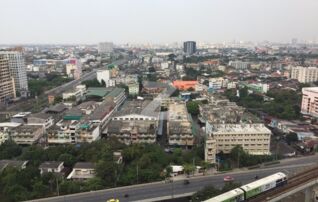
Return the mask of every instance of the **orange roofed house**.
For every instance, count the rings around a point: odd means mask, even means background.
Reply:
[[[173,81],[173,86],[179,90],[186,90],[191,89],[189,88],[195,89],[195,87],[197,83],[197,81],[196,80],[192,81],[188,81],[176,80],[177,81]]]

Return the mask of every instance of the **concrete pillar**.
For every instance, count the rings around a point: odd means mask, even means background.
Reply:
[[[312,189],[313,195],[312,194],[313,200],[311,201],[318,202],[318,186],[314,186]]]
[[[305,198],[304,202],[312,202],[313,200],[312,201],[313,195],[312,187],[309,187],[305,189],[304,192]]]

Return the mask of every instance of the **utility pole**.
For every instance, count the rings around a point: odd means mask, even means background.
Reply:
[[[240,166],[240,152],[238,150],[238,169]]]
[[[59,185],[57,177],[56,176],[57,189],[57,194],[59,197]]]
[[[193,176],[194,176],[195,170],[196,169],[195,164],[195,158],[193,158],[193,170],[194,168],[193,172]]]
[[[172,190],[171,197],[173,200],[174,196],[174,174],[172,177]]]
[[[139,175],[138,162],[136,167],[137,181],[137,185],[139,182]]]

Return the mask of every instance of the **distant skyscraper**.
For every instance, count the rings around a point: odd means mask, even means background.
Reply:
[[[0,51],[0,55],[4,57],[4,58],[8,60],[10,72],[11,75],[14,79],[15,85],[15,89],[20,92],[22,97],[23,97],[27,96],[28,88],[27,76],[26,72],[26,68],[23,56],[21,52],[15,51]]]
[[[9,66],[9,61],[2,55],[0,55],[0,103],[4,103],[9,100],[16,97],[16,94],[15,89],[14,80],[10,73]]]
[[[113,52],[113,43],[111,42],[102,42],[98,44],[98,53],[101,54],[107,54]]]
[[[294,45],[296,45],[298,41],[297,38],[292,38],[291,40],[291,44]]]
[[[183,49],[184,47],[184,52],[189,55],[191,55],[195,53],[196,51],[196,42],[194,41],[187,41],[183,43],[185,44],[184,45]]]

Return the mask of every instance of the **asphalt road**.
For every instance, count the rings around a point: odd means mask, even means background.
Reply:
[[[291,176],[297,172],[303,171],[306,167],[316,165],[318,161],[318,155],[307,157],[287,160],[278,165],[274,165],[261,169],[240,171],[210,176],[205,176],[189,178],[190,184],[184,185],[182,179],[169,183],[160,182],[138,185],[117,188],[76,194],[37,200],[35,201],[56,202],[80,202],[84,201],[99,202],[104,202],[108,199],[112,198],[116,198],[120,199],[120,202],[129,201],[139,201],[156,198],[166,196],[178,195],[195,192],[208,185],[212,185],[216,187],[221,187],[224,185],[223,178],[227,175],[231,175],[238,182],[245,184],[253,181],[256,175],[257,175],[261,178],[277,172],[284,172],[290,176]],[[126,193],[130,196],[127,198],[123,197]]]
[[[100,69],[95,69],[90,72],[83,75],[82,76],[79,80],[74,80],[57,87],[52,89],[45,92],[46,95],[52,94],[56,95],[71,89],[75,87],[77,85],[79,85],[82,81],[91,80],[95,78],[96,78],[96,74],[97,70],[104,69],[102,68],[98,68]],[[113,62],[112,63],[112,64],[117,65],[121,65],[127,62],[127,60],[125,59],[120,59],[122,60],[117,60]]]

